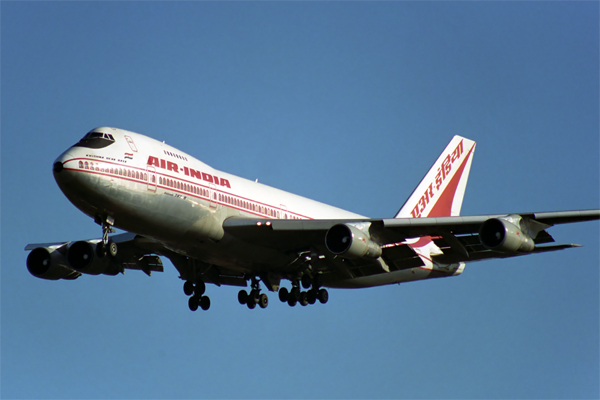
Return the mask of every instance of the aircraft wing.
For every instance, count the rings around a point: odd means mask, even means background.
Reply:
[[[149,275],[154,271],[163,272],[162,260],[154,254],[163,254],[162,247],[146,238],[127,232],[122,234],[110,236],[110,240],[117,244],[118,251],[115,257],[105,258],[96,257],[94,253],[96,246],[101,240],[96,239],[74,242],[62,242],[29,244],[24,248],[31,251],[28,260],[28,267],[35,276],[51,279],[76,279],[84,272],[92,274],[102,274],[115,275],[122,272],[126,269],[140,270]],[[70,246],[78,246],[78,251],[90,253],[79,261],[85,261],[86,266],[81,268],[81,272],[73,270],[69,265],[67,254]]]
[[[559,250],[579,246],[574,244],[550,244],[555,241],[545,229],[557,224],[580,222],[600,219],[600,210],[585,210],[583,211],[570,211],[488,215],[421,218],[412,218],[336,220],[279,220],[238,218],[234,217],[225,220],[223,227],[226,232],[250,243],[289,252],[311,252],[319,257],[323,269],[340,269],[338,258],[326,251],[326,235],[334,227],[339,225],[354,226],[358,234],[364,233],[365,239],[375,242],[382,250],[381,256],[390,270],[396,270],[416,267],[424,265],[412,246],[408,245],[407,238],[411,244],[417,241],[412,238],[428,238],[441,250],[431,258],[436,262],[446,264],[464,261],[474,261],[492,258],[503,258],[535,253]],[[492,248],[483,244],[479,233],[490,235],[482,230],[484,226],[488,229],[497,228],[506,228],[508,238],[531,238],[531,244],[525,240],[523,248],[507,249],[502,247]],[[372,273],[381,273],[381,267],[375,259],[366,257],[360,258],[354,257],[349,264],[362,271],[361,276],[367,268],[370,264]],[[349,263],[345,261],[343,269],[351,276],[353,271],[346,271]]]

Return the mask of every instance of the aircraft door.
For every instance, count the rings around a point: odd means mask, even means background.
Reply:
[[[131,137],[127,135],[124,135],[125,138],[130,148],[133,152],[137,152],[138,151],[136,146]]]
[[[216,204],[217,198],[216,186],[215,185],[211,183],[210,185],[209,183],[210,188],[209,195],[210,203],[210,207],[213,208],[217,208],[217,202]]]
[[[157,186],[157,179],[155,167],[153,166],[148,165],[147,168],[148,182],[147,180],[148,187],[148,191],[151,191],[156,192]]]

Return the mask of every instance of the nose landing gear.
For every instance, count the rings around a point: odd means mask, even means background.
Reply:
[[[96,218],[96,222],[101,224],[102,228],[102,240],[97,244],[96,249],[96,253],[100,258],[105,257],[109,254],[112,258],[117,256],[118,248],[117,244],[113,241],[109,239],[109,233],[117,232],[111,227],[114,225],[114,219],[108,215],[105,219]]]

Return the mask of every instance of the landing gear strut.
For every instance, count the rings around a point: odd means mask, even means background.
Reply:
[[[97,244],[96,248],[96,252],[99,257],[106,257],[108,254],[112,257],[116,257],[118,249],[117,244],[113,241],[109,239],[109,233],[117,232],[111,227],[114,225],[114,219],[108,215],[103,221],[99,222],[99,218],[96,219],[96,222],[100,223],[102,227],[102,240]]]
[[[260,281],[254,276],[251,280],[251,285],[252,289],[249,294],[245,290],[241,290],[238,294],[238,300],[240,304],[245,305],[250,309],[254,309],[258,304],[261,309],[265,309],[268,305],[268,296],[264,293],[260,293],[260,289],[259,285]]]

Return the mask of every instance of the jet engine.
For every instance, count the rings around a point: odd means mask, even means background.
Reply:
[[[518,219],[507,217],[505,218],[497,218],[489,219],[483,223],[480,229],[479,234],[480,241],[482,245],[491,250],[511,253],[530,252],[534,249],[535,244],[532,238],[523,232],[521,228],[521,218],[517,217]]]
[[[72,280],[77,278],[82,274],[79,272],[74,270],[67,265],[67,262],[63,254],[55,249],[46,247],[38,247],[31,251],[27,258],[26,264],[29,271],[33,276],[44,279],[53,280],[65,279]]]
[[[327,232],[325,238],[325,244],[327,248],[331,253],[348,258],[360,258],[364,257],[371,258],[377,258],[381,256],[382,252],[381,247],[376,243],[372,241],[368,235],[359,229],[351,225],[345,224],[339,224],[330,228]]]
[[[98,257],[96,250],[97,243],[86,241],[77,241],[69,246],[67,253],[67,260],[70,267],[78,271],[88,274],[96,275],[100,274],[113,275],[119,274],[120,270],[113,262],[112,264],[110,257]]]

